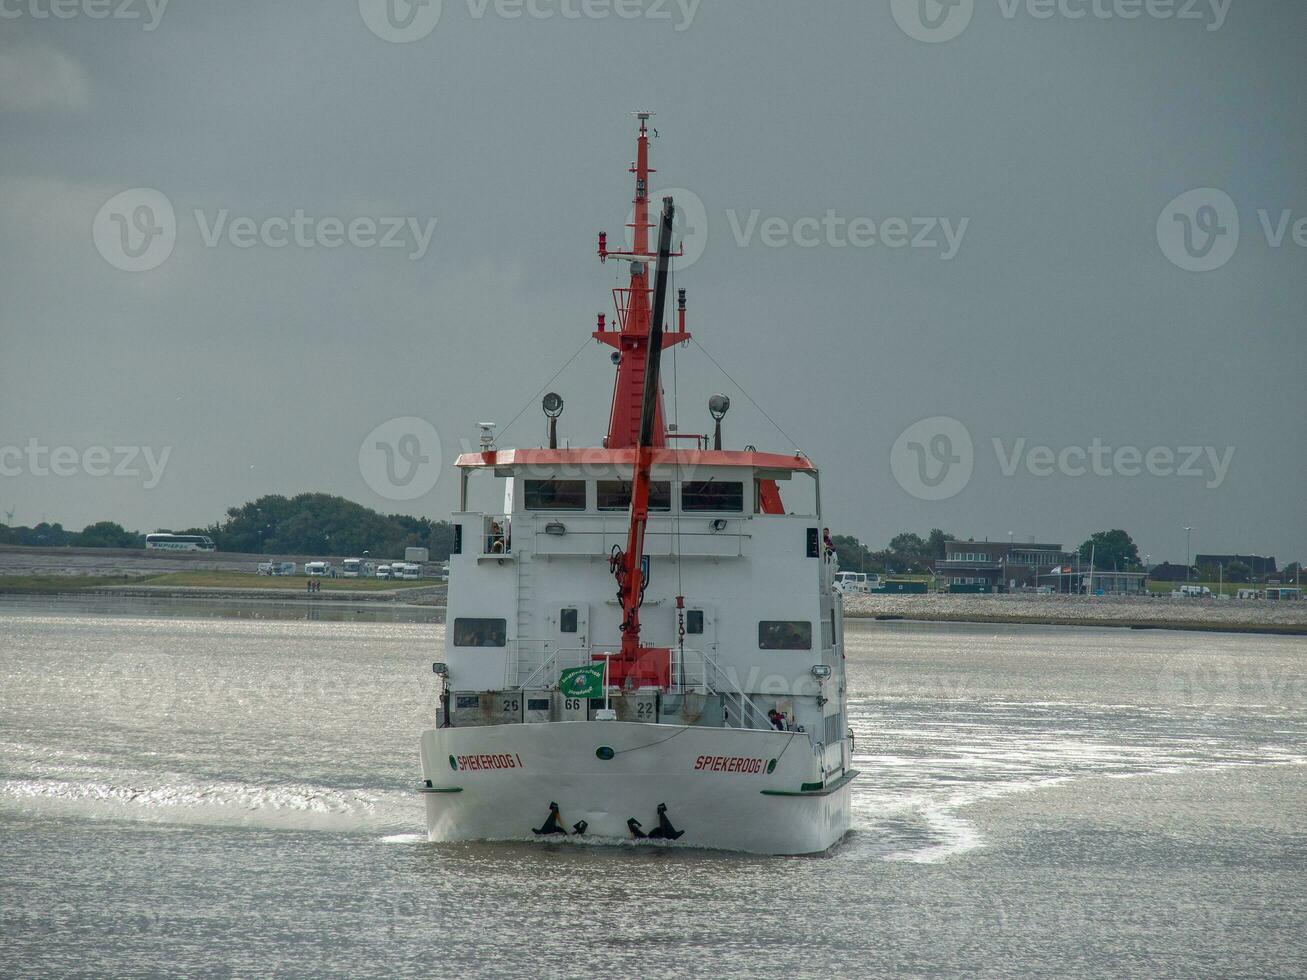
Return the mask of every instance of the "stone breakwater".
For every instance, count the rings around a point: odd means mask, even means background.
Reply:
[[[969,622],[1022,622],[1045,624],[1128,626],[1150,626],[1203,629],[1236,629],[1292,632],[1307,631],[1307,601],[1243,601],[1232,599],[1181,599],[1168,596],[1148,597],[1009,594],[994,595],[944,594],[916,595],[847,595],[844,601],[846,617],[897,617],[910,620]]]

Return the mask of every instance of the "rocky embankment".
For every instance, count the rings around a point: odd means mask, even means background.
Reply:
[[[949,622],[987,622],[1251,631],[1307,634],[1307,602],[1245,601],[1233,599],[1173,598],[1169,595],[1140,597],[1014,594],[992,595],[930,594],[922,595],[849,595],[844,598],[847,617],[886,618]]]

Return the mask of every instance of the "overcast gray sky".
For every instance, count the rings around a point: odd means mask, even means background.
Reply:
[[[1184,560],[1186,524],[1197,551],[1248,551],[1307,559],[1304,301],[1307,297],[1307,5],[1295,0],[732,0],[452,0],[411,7],[403,0],[204,4],[191,0],[1,0],[0,28],[0,511],[75,528],[105,517],[137,529],[212,523],[230,506],[269,492],[332,491],[379,509],[443,517],[456,502],[451,461],[482,419],[505,423],[530,402],[503,444],[538,445],[544,430],[534,395],[583,343],[620,272],[594,258],[596,231],[619,237],[629,208],[635,108],[655,109],[654,189],[683,188],[692,264],[678,272],[696,338],[789,434],[785,438],[692,346],[675,357],[681,428],[702,428],[711,391],[733,395],[727,442],[806,452],[822,467],[829,525],[880,546],[899,529],[1078,543],[1092,530],[1123,526],[1154,559]],[[359,450],[374,428],[407,416],[427,420],[440,437],[442,469],[392,493]],[[561,431],[575,446],[599,441],[613,375],[606,348],[588,345],[553,385],[568,400]],[[382,430],[405,467],[419,447],[394,423]]]

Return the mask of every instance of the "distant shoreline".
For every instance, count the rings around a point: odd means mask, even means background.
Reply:
[[[1298,636],[1307,634],[1307,601],[1282,602],[1107,596],[1026,595],[1020,594],[982,595],[928,594],[909,596],[846,595],[845,616],[850,619],[958,623],[1068,626],[1261,634]]]
[[[863,621],[1046,626],[1237,633],[1253,635],[1307,636],[1307,602],[1272,604],[1219,604],[1202,600],[1182,600],[1186,606],[1176,608],[1164,600],[1129,599],[1122,597],[1040,597],[965,595],[846,596],[845,619]],[[17,585],[14,578],[0,579],[0,596],[136,599],[180,599],[207,602],[271,602],[311,607],[332,604],[357,604],[445,608],[446,594],[444,583],[389,590],[359,590],[336,588],[310,594],[302,588],[257,588],[149,585],[127,583],[78,585],[78,576],[67,576],[56,582],[48,578]]]
[[[1262,625],[1251,623],[1203,623],[1163,620],[1121,620],[1054,617],[960,615],[934,614],[930,615],[846,613],[846,619],[867,622],[908,622],[956,624],[1053,626],[1128,629],[1143,631],[1158,630],[1233,633],[1256,635],[1307,636],[1307,625]]]

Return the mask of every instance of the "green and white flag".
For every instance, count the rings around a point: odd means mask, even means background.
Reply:
[[[566,669],[560,672],[559,690],[565,697],[588,698],[598,698],[603,696],[604,665],[600,662]]]

